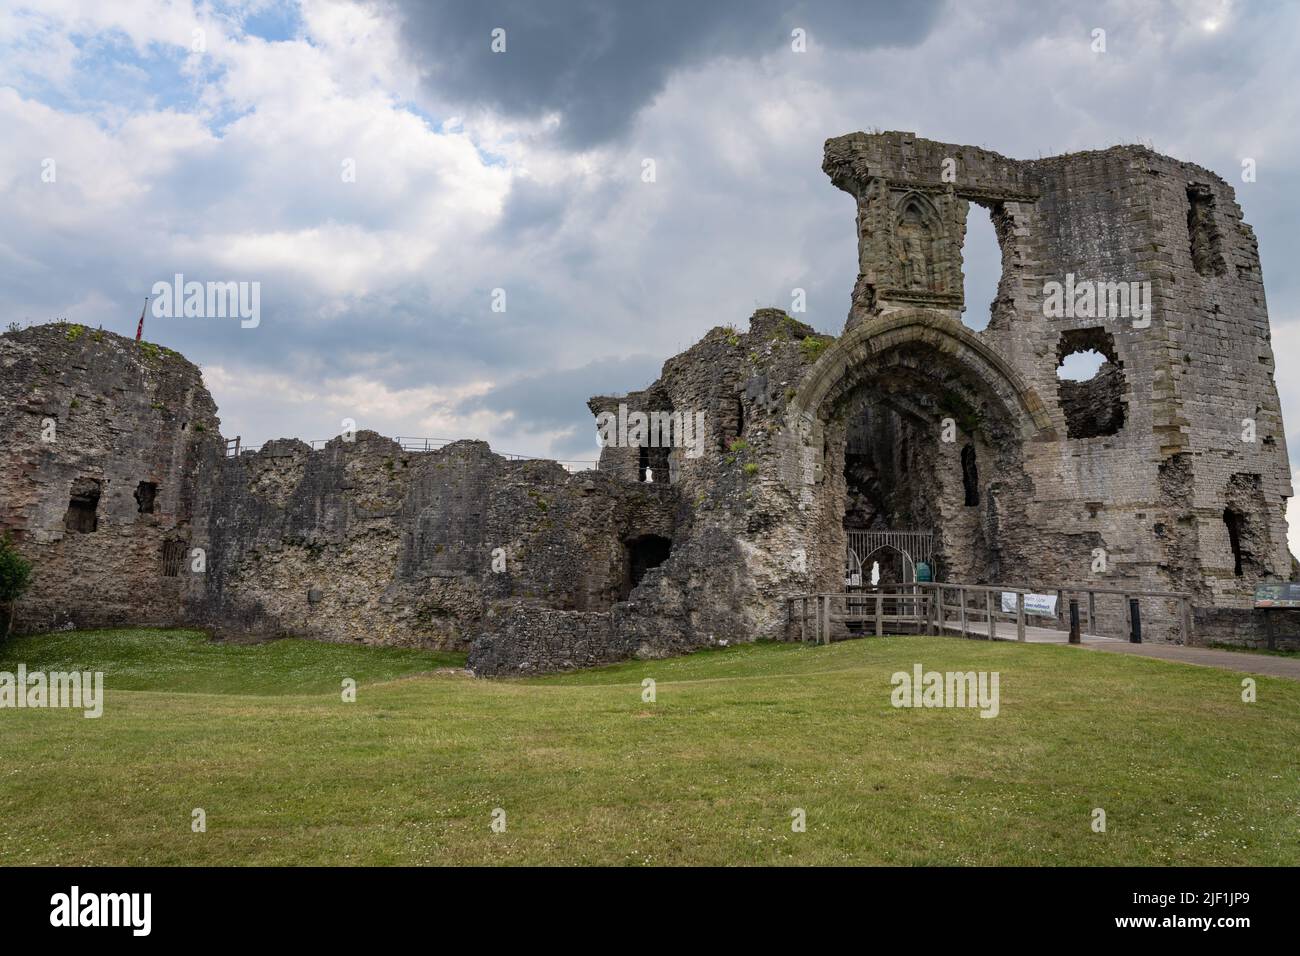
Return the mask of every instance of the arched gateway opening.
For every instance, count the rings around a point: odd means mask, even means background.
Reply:
[[[933,560],[932,535],[928,532],[885,530],[847,530],[847,542],[845,584],[848,590],[867,586],[915,583],[918,579],[917,572],[919,563],[928,568]]]
[[[906,532],[932,535],[935,579],[990,583],[1027,574],[1032,541],[1026,514],[1033,487],[1024,467],[1025,443],[1051,428],[1038,398],[980,338],[943,313],[912,309],[863,322],[832,345],[809,371],[790,408],[801,442],[801,507],[809,516],[809,552],[820,587],[839,587],[845,577],[845,556],[861,536]],[[899,569],[880,561],[882,578],[905,572]],[[868,573],[872,564],[865,554],[855,554]]]

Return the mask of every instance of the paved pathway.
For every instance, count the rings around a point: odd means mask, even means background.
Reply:
[[[1081,645],[1087,648],[1134,655],[1218,668],[1246,673],[1285,678],[1300,681],[1300,657],[1288,657],[1178,645],[1145,643],[1135,644],[1122,641],[1095,642],[1090,640]]]
[[[1247,673],[1285,678],[1300,681],[1300,657],[1288,657],[1159,643],[1134,644],[1122,639],[1083,634],[1081,647],[1140,656]],[[1053,643],[1068,644],[1068,633],[1060,630],[1026,625],[1026,643]],[[998,640],[1016,641],[1016,627],[1014,622],[997,621],[994,638]],[[970,621],[966,632],[983,637],[987,632],[987,623]],[[956,633],[960,628],[959,624],[947,622],[945,630]]]
[[[1068,632],[1057,629],[1025,624],[1025,643],[1068,643]],[[1017,641],[1017,627],[1014,621],[995,621],[994,639],[1005,641]],[[988,623],[984,621],[967,620],[966,634],[985,638],[988,632]],[[1115,643],[1126,643],[1119,639],[1082,633],[1081,638],[1084,642]],[[962,626],[958,622],[946,621],[944,627],[945,631],[960,634]]]

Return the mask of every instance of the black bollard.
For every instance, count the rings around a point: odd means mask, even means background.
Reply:
[[[1141,630],[1141,624],[1139,606],[1139,601],[1135,598],[1130,598],[1129,603],[1131,623],[1130,643],[1142,643]]]
[[[1077,598],[1071,598],[1069,602],[1069,618],[1070,622],[1069,637],[1069,643],[1074,644],[1080,644],[1081,640],[1079,607]]]

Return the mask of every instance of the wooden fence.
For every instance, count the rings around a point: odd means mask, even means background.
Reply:
[[[1090,587],[1075,585],[1048,588],[1017,585],[982,585],[924,582],[916,584],[865,586],[845,592],[801,595],[788,599],[792,621],[797,625],[801,639],[808,643],[825,643],[845,637],[892,633],[955,634],[968,637],[1026,640],[1054,640],[1066,635],[1074,643],[1086,637],[1120,639],[1141,642],[1144,631],[1162,641],[1194,644],[1191,595],[1179,592]]]

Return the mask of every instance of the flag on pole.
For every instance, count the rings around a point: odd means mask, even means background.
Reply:
[[[142,338],[143,324],[149,299],[146,297],[137,328],[135,339],[138,343]]]

